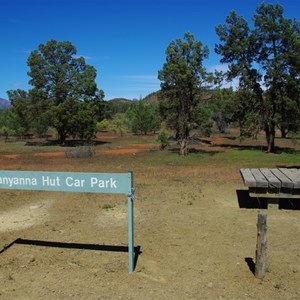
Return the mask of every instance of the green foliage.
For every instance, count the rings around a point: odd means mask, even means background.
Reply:
[[[109,124],[110,124],[109,120],[105,119],[101,120],[103,121],[97,123],[97,130],[98,132],[103,130],[107,130],[109,128]]]
[[[208,58],[208,48],[199,41],[195,41],[194,36],[190,33],[185,33],[183,40],[179,39],[170,42],[166,50],[166,62],[163,67],[159,72],[158,78],[161,82],[161,92],[159,96],[160,110],[162,117],[170,128],[176,130],[176,136],[179,140],[181,155],[188,155],[187,143],[191,130],[195,128],[199,125],[195,120],[195,115],[194,110],[201,102],[201,91],[204,89],[203,84],[207,81],[208,75],[202,65],[204,59]]]
[[[241,89],[235,93],[234,100],[233,118],[238,122],[240,128],[240,132],[241,138],[248,137],[253,137],[255,138],[262,128],[262,117],[260,113],[260,104],[257,100],[256,95],[252,92],[245,89]]]
[[[132,104],[131,100],[130,103],[128,100],[116,99],[117,100],[112,100],[107,102],[107,104],[105,108],[105,118],[108,119],[112,119],[115,114],[122,114],[126,113],[129,108],[130,108]]]
[[[144,101],[140,100],[138,101],[134,101],[133,103],[127,111],[126,116],[130,123],[131,130],[136,134],[141,133],[146,135],[150,132],[154,132],[159,130],[161,121],[159,113],[158,106],[154,104],[146,104]]]
[[[273,286],[277,289],[284,289],[284,285],[280,282],[276,284]]]
[[[210,108],[212,112],[212,119],[214,122],[219,133],[225,133],[232,121],[234,121],[233,115],[234,111],[234,93],[232,89],[224,88],[223,89],[219,88],[213,91],[212,92],[212,98],[209,104]]]
[[[17,126],[23,128],[24,133],[28,133],[31,127],[31,124],[35,118],[36,117],[40,116],[41,115],[34,112],[36,111],[31,110],[31,103],[30,99],[29,94],[25,91],[19,89],[17,90],[11,90],[7,92],[10,100],[12,104],[12,112],[14,113],[16,121],[19,125]]]
[[[113,118],[110,122],[108,129],[116,133],[121,136],[123,136],[127,131],[128,133],[128,126],[127,124],[128,122],[124,114],[115,114]]]
[[[74,121],[71,123],[70,134],[74,135],[73,136],[73,137],[77,137],[81,139],[91,140],[92,139],[96,136],[97,130],[97,121],[95,116],[94,115],[94,111],[90,104],[86,102],[81,102],[76,105],[78,110],[74,115],[72,119],[70,119]]]
[[[4,109],[0,110],[0,135],[1,135],[5,136],[5,140],[7,141],[9,137],[14,135],[22,137],[25,133],[25,129],[21,126],[20,121],[20,120],[17,116],[12,109]]]
[[[104,204],[100,207],[104,210],[106,210],[113,209],[115,206],[115,204],[112,204],[106,203]]]
[[[241,131],[246,133],[255,132],[255,128],[259,127],[265,130],[268,148],[268,152],[273,152],[275,148],[275,129],[277,125],[285,135],[288,130],[300,129],[299,124],[300,108],[299,85],[300,65],[298,57],[300,56],[300,26],[296,20],[286,19],[283,14],[283,7],[278,4],[266,4],[262,3],[257,8],[253,17],[254,25],[252,30],[243,16],[239,16],[232,11],[226,19],[226,24],[217,26],[216,31],[220,39],[221,43],[215,46],[216,53],[222,55],[221,62],[229,64],[229,69],[227,73],[227,79],[239,78],[241,90],[251,94],[252,109],[248,106],[240,103],[246,101],[250,98],[239,98],[241,111],[235,111],[241,115],[237,117],[242,120],[242,115],[246,116],[247,122],[242,122],[249,128]],[[256,125],[259,120],[260,126]]]
[[[199,103],[195,108],[192,113],[193,119],[197,127],[196,127],[201,136],[205,136],[207,137],[211,135],[212,131],[212,124],[213,126],[211,115],[212,117],[212,112],[208,105],[207,105],[203,103]]]
[[[91,66],[86,64],[83,57],[76,58],[76,48],[69,42],[58,42],[54,40],[50,40],[45,44],[40,44],[37,50],[32,51],[27,61],[30,70],[28,74],[31,78],[29,82],[33,87],[28,93],[20,90],[9,92],[9,97],[12,102],[14,110],[19,117],[25,123],[21,126],[27,130],[31,128],[39,135],[44,135],[49,126],[53,126],[57,131],[60,143],[64,143],[67,135],[74,135],[84,138],[90,139],[96,134],[96,122],[101,120],[104,115],[101,115],[104,105],[103,99],[104,95],[103,91],[97,89],[95,80],[96,76],[96,70]]]
[[[161,143],[160,148],[162,150],[164,150],[169,144],[169,138],[170,138],[168,134],[165,130],[162,130],[157,137],[156,141]]]
[[[5,137],[5,142],[7,142],[9,137],[9,136],[14,134],[14,131],[5,126],[1,126],[3,127],[0,127],[0,135]]]

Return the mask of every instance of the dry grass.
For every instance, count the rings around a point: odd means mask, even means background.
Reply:
[[[106,142],[95,145],[95,155],[91,157],[64,157],[65,149],[58,146],[53,149],[58,154],[52,155],[50,151],[24,146],[18,150],[12,145],[0,145],[0,163],[2,169],[85,172],[106,172],[121,173],[133,170],[137,198],[134,203],[135,209],[135,245],[141,247],[135,272],[128,274],[126,253],[121,251],[127,244],[127,213],[126,198],[119,195],[8,191],[2,191],[0,209],[7,218],[24,209],[23,218],[19,220],[17,230],[11,229],[1,233],[0,249],[19,238],[47,242],[45,247],[16,243],[0,254],[0,278],[3,282],[0,288],[0,299],[23,299],[25,294],[28,299],[139,299],[237,299],[298,299],[300,295],[299,281],[300,263],[299,251],[300,239],[296,233],[300,231],[299,210],[280,210],[268,211],[268,263],[271,267],[264,280],[260,281],[254,277],[248,263],[255,258],[257,209],[241,208],[237,192],[244,189],[239,173],[239,168],[247,166],[261,166],[296,165],[300,157],[298,150],[291,145],[289,140],[279,140],[278,144],[283,150],[281,154],[268,155],[259,149],[261,141],[240,141],[223,136],[194,145],[192,153],[184,159],[171,151],[150,151],[145,145],[153,146],[153,137],[142,137],[137,147],[137,137],[107,138]],[[110,246],[117,251],[86,250],[96,245]],[[130,149],[129,153],[115,156],[114,151]],[[80,249],[73,249],[74,243],[82,245]],[[132,155],[131,149],[143,150]],[[62,242],[66,247],[53,247]],[[1,155],[17,155],[10,158]]]

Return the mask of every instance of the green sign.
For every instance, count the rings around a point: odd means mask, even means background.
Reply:
[[[0,171],[0,188],[5,189],[36,190],[58,191],[77,192],[109,193],[124,194],[131,194],[131,173],[124,174],[116,173],[87,173],[51,172],[42,172],[20,171]]]
[[[2,170],[0,173],[0,189],[34,190],[51,191],[78,192],[105,193],[122,194],[126,194],[128,198],[128,241],[129,263],[129,272],[133,272],[134,268],[134,236],[133,213],[133,203],[134,197],[133,180],[133,176],[132,172],[124,173],[91,173],[69,172],[49,172],[27,171],[12,171]]]

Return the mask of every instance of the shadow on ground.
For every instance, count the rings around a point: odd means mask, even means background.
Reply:
[[[253,260],[253,258],[247,257],[246,256],[245,261],[247,264],[249,269],[253,274],[254,276],[255,272],[255,264]]]
[[[71,249],[90,250],[98,251],[121,252],[127,252],[129,251],[127,246],[104,245],[93,244],[71,243],[58,242],[38,240],[34,240],[18,238],[10,244],[5,246],[1,251],[0,249],[0,254],[7,250],[14,245],[26,245],[46,247],[51,247],[67,249]],[[136,267],[139,255],[142,254],[140,246],[136,246],[135,248],[134,246],[134,268]]]
[[[45,141],[30,141],[26,142],[25,146],[55,146],[68,147],[87,146],[95,146],[105,144],[110,144],[111,142],[95,140],[90,141],[82,140],[67,140],[63,143],[65,144],[60,144],[58,140],[47,140]]]
[[[267,209],[268,207],[268,199],[266,198],[262,198],[250,197],[249,192],[248,190],[236,190],[238,202],[240,208],[253,209]],[[300,210],[300,199],[291,199],[285,198],[283,199],[279,199],[279,209],[292,210]]]
[[[268,205],[267,203],[267,199],[265,199],[253,198],[249,196],[249,191],[247,190],[237,190],[237,195],[238,203],[240,208],[253,209],[267,209]]]

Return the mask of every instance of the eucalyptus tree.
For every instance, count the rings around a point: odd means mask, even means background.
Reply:
[[[201,110],[201,91],[205,88],[205,84],[207,79],[207,73],[203,65],[203,60],[207,58],[209,53],[208,47],[203,45],[200,41],[196,41],[192,33],[185,33],[184,39],[178,39],[171,41],[166,50],[166,61],[161,69],[158,73],[158,78],[161,82],[161,91],[159,94],[159,100],[160,110],[162,117],[170,128],[176,131],[176,137],[178,138],[180,147],[180,155],[188,155],[188,139],[192,130],[199,126],[202,120],[196,112]]]
[[[221,42],[215,46],[216,53],[222,55],[221,62],[229,65],[227,76],[229,80],[239,77],[239,87],[241,94],[246,93],[248,97],[241,97],[239,101],[248,101],[250,95],[251,101],[255,100],[252,107],[241,104],[240,109],[248,107],[248,113],[240,110],[241,118],[248,119],[242,123],[250,127],[241,131],[248,132],[251,127],[255,132],[261,128],[265,131],[267,143],[267,152],[273,152],[275,148],[275,136],[276,126],[288,127],[299,130],[298,121],[300,113],[299,108],[299,76],[300,66],[299,62],[300,48],[300,27],[297,20],[284,18],[284,8],[278,4],[262,4],[257,7],[254,17],[252,29],[242,16],[238,16],[233,10],[226,19],[226,24],[216,26],[216,32]],[[253,122],[261,124],[254,126]]]

